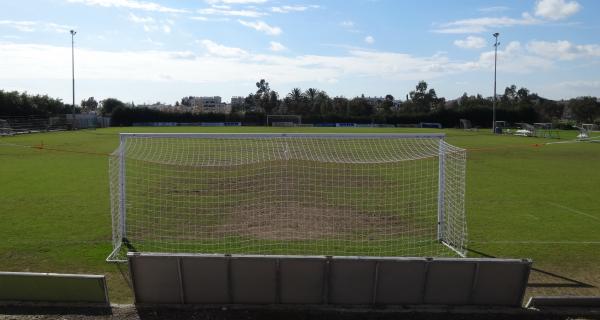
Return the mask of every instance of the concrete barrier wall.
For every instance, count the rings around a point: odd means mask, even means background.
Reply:
[[[361,305],[466,305],[521,306],[532,261],[508,259],[452,259],[347,257],[226,255],[130,253],[128,257],[137,304],[248,304]]]
[[[44,273],[14,272],[0,272],[0,303],[21,302],[75,303],[104,304],[108,305],[109,303],[105,279],[104,275],[87,275]]]
[[[528,308],[544,309],[555,308],[585,308],[591,310],[595,309],[600,311],[600,296],[532,296],[529,300],[526,306]]]

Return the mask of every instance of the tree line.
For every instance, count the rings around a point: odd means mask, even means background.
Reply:
[[[52,98],[46,95],[31,95],[26,92],[20,93],[16,91],[6,91],[0,90],[0,117],[16,117],[31,116],[48,117],[54,115],[64,114],[73,112],[73,108],[69,105],[66,105],[59,99]]]
[[[112,116],[113,125],[130,125],[137,122],[219,122],[232,121],[253,124],[265,124],[266,114],[301,115],[303,123],[324,123],[343,122],[393,124],[428,122],[438,122],[447,127],[457,127],[461,119],[468,119],[476,126],[487,127],[491,125],[493,99],[479,94],[473,95],[463,94],[460,98],[450,101],[438,96],[434,88],[430,88],[426,81],[419,81],[402,102],[396,99],[390,94],[380,98],[372,98],[362,95],[350,99],[342,96],[330,97],[327,92],[314,88],[303,89],[295,88],[283,96],[271,88],[266,80],[262,79],[256,83],[256,91],[247,95],[241,104],[233,105],[231,114],[196,114],[183,108],[168,112],[142,107],[137,107],[132,103],[125,103],[112,97],[98,102],[92,97],[81,101],[80,106],[73,107],[57,99],[46,96],[0,90],[0,116],[24,116],[29,115],[46,116],[64,113],[94,111],[103,115]],[[596,97],[582,97],[558,101],[543,98],[523,87],[511,85],[497,96],[497,119],[512,123],[519,122],[559,122],[565,119],[583,123],[600,122],[600,103]]]

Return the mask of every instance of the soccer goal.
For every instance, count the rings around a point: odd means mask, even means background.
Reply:
[[[111,155],[109,165],[113,239],[113,250],[106,261],[124,261],[127,252],[313,255],[362,256],[465,256],[467,236],[464,202],[466,151],[445,142],[443,134],[132,134],[121,134],[119,148]]]
[[[302,124],[301,116],[299,115],[289,115],[269,114],[271,115],[267,115],[267,126],[291,127],[297,126]]]
[[[581,127],[585,129],[589,132],[598,131],[598,125],[596,124],[582,124]]]

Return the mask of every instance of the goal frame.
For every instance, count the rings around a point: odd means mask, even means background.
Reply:
[[[438,139],[439,143],[438,152],[438,188],[437,211],[437,240],[461,257],[466,257],[466,253],[456,248],[446,241],[445,236],[445,197],[446,189],[445,174],[446,156],[445,133],[120,133],[120,143],[118,151],[119,161],[119,174],[118,178],[119,198],[119,222],[121,237],[121,244],[115,247],[106,259],[107,262],[127,263],[126,258],[120,260],[117,256],[123,245],[129,247],[129,241],[127,237],[127,224],[126,193],[127,187],[125,146],[129,138],[172,138],[239,139],[276,138],[315,138],[340,139]]]
[[[302,116],[300,115],[292,114],[294,115],[278,114],[268,114],[266,117],[266,123],[267,127],[272,126],[272,124],[277,118],[281,118],[286,119],[284,118],[294,119],[297,121],[297,125],[302,125]],[[278,121],[281,122],[289,122],[287,121]]]

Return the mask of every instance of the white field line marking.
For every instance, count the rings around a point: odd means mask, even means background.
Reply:
[[[536,240],[528,241],[517,241],[519,240],[513,241],[508,240],[504,241],[500,240],[498,241],[469,241],[470,243],[479,244],[537,244],[544,245],[567,244],[577,245],[586,244],[600,244],[600,241],[534,241]]]
[[[592,137],[588,139],[590,140],[578,140],[578,139],[566,141],[554,142],[549,142],[545,143],[546,145],[557,144],[566,144],[573,143],[592,142],[600,142],[600,140],[595,140],[599,138],[600,138],[600,137]]]
[[[550,205],[567,210],[574,213],[585,216],[589,218],[593,219],[597,221],[600,221],[600,218],[599,218],[595,216],[578,210],[568,207],[556,203],[550,202],[548,202]]]

